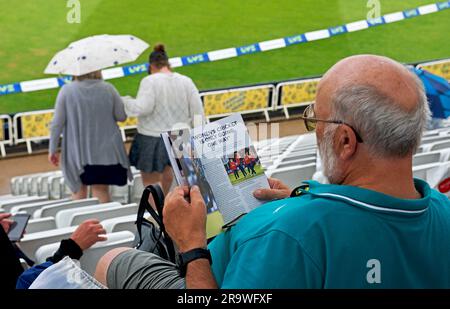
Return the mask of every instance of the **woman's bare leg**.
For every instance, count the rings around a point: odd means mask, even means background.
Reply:
[[[72,193],[72,199],[75,200],[85,199],[87,198],[88,188],[86,185],[81,185],[80,190],[78,192]]]
[[[109,192],[109,186],[107,185],[92,185],[92,196],[98,198],[100,203],[107,203],[111,201],[110,195]]]
[[[154,172],[149,173],[143,172],[141,172],[143,184],[145,188],[146,187],[149,185],[154,184],[159,184],[161,181],[162,173]]]

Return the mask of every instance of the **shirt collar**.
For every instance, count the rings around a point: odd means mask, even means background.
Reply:
[[[309,186],[309,190],[302,192],[322,197],[339,200],[355,206],[365,208],[374,211],[388,213],[410,215],[415,215],[424,213],[428,208],[430,200],[431,190],[429,186],[425,181],[418,179],[414,179],[414,184],[417,190],[423,197],[419,199],[402,199],[371,190],[353,186],[343,185],[339,185],[321,184],[315,181],[305,181]]]

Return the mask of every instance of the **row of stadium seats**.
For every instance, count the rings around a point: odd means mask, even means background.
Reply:
[[[10,188],[12,195],[18,198],[21,196],[26,199],[36,199],[38,201],[44,197],[50,199],[62,199],[70,196],[70,190],[65,184],[63,175],[61,171],[55,171],[51,172],[39,173],[13,177],[10,182]],[[143,188],[142,179],[139,171],[132,167],[131,170],[134,180],[124,187],[114,186],[110,187],[111,195],[113,200],[123,203],[129,203],[138,201]]]
[[[205,114],[208,119],[217,118],[238,112],[242,114],[251,113],[264,113],[266,120],[270,121],[269,111],[283,110],[286,118],[289,118],[289,108],[310,105],[315,99],[319,78],[286,81],[248,87],[247,86],[222,90],[200,92],[204,107]],[[28,152],[32,153],[32,142],[40,141],[49,139],[49,125],[53,116],[53,110],[43,110],[16,114],[12,119],[9,115],[0,115],[0,148],[2,157],[6,155],[5,145],[15,145],[21,143],[26,143]],[[450,65],[450,59],[418,64],[417,66],[450,80],[450,74],[448,69]],[[124,141],[126,137],[125,131],[136,128],[137,118],[130,118],[123,122],[119,123]]]

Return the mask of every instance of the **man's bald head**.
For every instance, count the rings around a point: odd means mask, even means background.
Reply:
[[[415,108],[420,94],[417,88],[417,81],[414,75],[406,67],[395,61],[387,57],[372,55],[359,55],[346,58],[335,64],[323,77],[319,85],[318,95],[333,96],[337,90],[350,86],[354,86],[359,85],[372,87],[382,94],[392,99],[402,110],[409,111]]]
[[[420,143],[421,137],[430,114],[423,86],[419,79],[403,65],[389,58],[372,55],[361,55],[350,57],[342,60],[333,66],[324,76],[319,84],[315,109],[318,119],[330,119],[342,121],[348,124],[361,136],[370,155],[381,157],[405,157],[415,152]],[[329,133],[332,127],[327,124]]]

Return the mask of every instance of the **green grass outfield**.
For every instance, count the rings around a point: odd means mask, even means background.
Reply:
[[[219,49],[244,45],[325,28],[367,18],[367,0],[195,0],[81,0],[81,24],[70,24],[66,23],[66,0],[0,0],[0,84],[47,77],[42,72],[53,55],[73,41],[93,34],[134,34],[153,45],[157,42],[165,42],[170,57],[187,55]],[[413,62],[431,59],[450,57],[450,46],[448,42],[450,30],[450,9],[440,12],[341,36],[263,53],[176,69],[180,73],[190,75],[201,90],[294,78],[321,74],[339,59],[353,54],[366,53],[382,54],[404,62]],[[57,89],[31,93],[0,96],[0,113],[12,113],[53,107]],[[433,0],[381,0],[381,14],[404,10],[433,2]],[[143,74],[111,81],[123,95],[135,95]],[[135,62],[145,62],[148,52]]]

